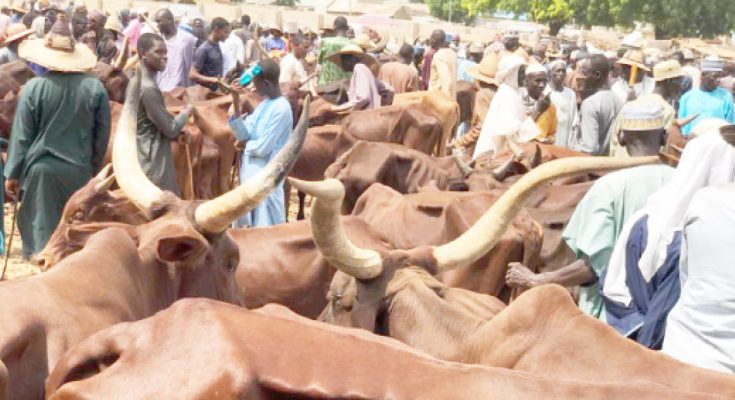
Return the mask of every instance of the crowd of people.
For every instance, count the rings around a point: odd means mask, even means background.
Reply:
[[[138,115],[138,157],[147,177],[161,188],[179,194],[169,141],[189,139],[182,129],[196,109],[189,105],[174,116],[165,108],[163,92],[198,84],[214,91],[231,92],[234,99],[229,122],[233,137],[244,143],[240,180],[245,180],[259,172],[285,144],[295,122],[291,107],[281,92],[281,84],[295,84],[302,92],[317,95],[317,86],[345,81],[347,101],[332,108],[336,112],[370,109],[391,104],[394,94],[425,90],[455,101],[458,81],[468,81],[477,87],[471,118],[461,123],[448,146],[459,154],[474,159],[510,150],[517,158],[525,157],[519,145],[530,141],[551,144],[595,156],[657,156],[671,131],[679,128],[687,145],[676,168],[653,164],[611,173],[600,177],[578,205],[562,236],[578,260],[553,272],[537,273],[520,263],[509,266],[507,284],[524,288],[543,284],[580,285],[579,307],[642,344],[693,364],[722,371],[735,372],[735,290],[729,285],[731,252],[735,245],[729,230],[735,228],[733,199],[735,175],[735,150],[733,144],[735,64],[704,54],[698,58],[686,47],[652,58],[642,42],[626,43],[617,51],[602,52],[590,45],[541,38],[533,47],[522,44],[518,34],[510,31],[481,43],[469,43],[438,29],[427,39],[405,44],[382,36],[374,28],[350,26],[344,17],[335,18],[332,27],[317,33],[288,22],[285,26],[261,26],[247,15],[233,21],[176,15],[165,7],[150,15],[146,9],[124,10],[115,16],[73,5],[64,10],[41,0],[30,9],[21,2],[0,12],[0,64],[23,59],[37,76],[23,87],[13,124],[4,172],[6,194],[23,200],[18,216],[24,257],[31,258],[42,249],[57,224],[66,200],[101,168],[110,133],[111,120],[107,94],[99,80],[87,74],[98,61],[111,64],[120,57],[138,59],[142,90]],[[235,224],[240,227],[275,225],[286,221],[283,186]],[[265,100],[246,116],[239,109],[242,71],[252,74],[254,90]],[[681,128],[679,119],[694,119]]]

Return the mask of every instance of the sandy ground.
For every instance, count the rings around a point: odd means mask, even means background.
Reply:
[[[22,260],[22,247],[20,235],[16,227],[9,259],[7,269],[5,276],[6,279],[11,279],[33,275],[37,274],[41,272],[39,268],[32,264]],[[10,228],[12,223],[12,204],[8,203],[4,205],[4,228],[6,233],[5,238],[5,245],[8,246]],[[288,221],[295,221],[298,208],[298,198],[294,189],[290,197],[290,204]],[[307,208],[310,201],[307,199]],[[4,256],[1,262],[5,262]],[[2,264],[0,264],[0,271],[2,268]]]

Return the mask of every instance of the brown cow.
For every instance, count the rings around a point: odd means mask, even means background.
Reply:
[[[170,308],[146,320],[118,325],[94,335],[67,353],[49,378],[46,386],[49,400],[177,398],[186,400],[203,399],[363,399],[367,400],[450,399],[570,399],[574,398],[703,400],[715,397],[683,392],[636,382],[613,384],[548,379],[504,369],[444,362],[427,356],[395,341],[366,333],[322,324],[299,317],[279,307],[251,311],[203,299],[180,301]]]
[[[286,175],[303,142],[306,126],[304,120],[285,146],[261,175],[216,199],[195,203],[184,201],[160,190],[146,178],[137,160],[136,143],[136,112],[139,105],[140,79],[138,74],[128,95],[119,124],[113,152],[113,164],[117,172],[117,180],[125,194],[152,221],[135,227],[117,224],[127,230],[111,229],[90,236],[87,248],[60,262],[53,270],[30,278],[0,284],[0,295],[5,305],[0,311],[0,361],[0,398],[40,398],[43,394],[43,380],[65,350],[96,331],[118,322],[144,318],[166,307],[179,297],[210,297],[240,304],[241,298],[234,277],[239,255],[236,244],[225,231],[231,222],[260,203]],[[98,268],[103,260],[106,268]]]
[[[6,139],[9,138],[10,133],[21,87],[30,79],[35,75],[33,73],[24,61],[19,60],[0,65],[0,135]]]
[[[411,249],[422,246],[438,245],[450,242],[467,231],[500,196],[501,191],[485,192],[465,192],[425,191],[407,195],[403,195],[383,185],[374,184],[360,197],[352,215],[361,217],[373,228],[399,249]],[[510,289],[505,284],[505,275],[508,263],[519,260],[528,260],[532,266],[539,265],[537,260],[542,244],[542,229],[523,209],[511,222],[508,229],[493,248],[473,263],[464,268],[447,271],[442,274],[441,280],[449,286],[460,287],[483,293],[491,294],[505,300],[510,298]]]
[[[735,396],[735,377],[691,367],[627,341],[612,329],[576,310],[568,296],[561,288],[541,289],[538,295],[527,296],[530,302],[502,311],[487,323],[477,318],[469,318],[448,307],[443,306],[435,288],[426,285],[424,279],[410,279],[415,272],[433,275],[470,264],[492,248],[533,189],[543,183],[558,176],[605,168],[617,168],[658,161],[653,156],[637,159],[614,159],[570,158],[543,165],[525,176],[505,194],[464,234],[447,244],[381,253],[354,246],[340,229],[338,215],[343,191],[338,181],[332,180],[315,183],[292,180],[294,185],[316,197],[311,216],[314,240],[326,258],[344,274],[335,275],[330,291],[330,304],[319,319],[396,336],[405,335],[400,338],[436,355],[465,362],[497,364],[568,379],[582,376],[591,380],[602,379],[625,382],[641,380],[662,384],[681,390],[697,392],[712,392],[729,397]],[[579,356],[583,362],[577,364],[573,358],[562,364],[559,356],[584,352],[580,345],[588,337],[601,338],[605,341]],[[570,314],[553,315],[561,293],[579,318],[569,318]],[[345,299],[345,274],[355,278],[354,296]],[[566,332],[553,332],[554,337],[562,337],[553,344],[545,341],[558,323],[567,328]],[[574,336],[571,332],[584,323],[590,325],[586,335]],[[620,350],[607,352],[608,344]],[[628,364],[631,359],[639,361],[632,366]],[[493,344],[485,347],[486,339]],[[492,331],[485,326],[496,326]],[[538,341],[545,344],[534,347]]]

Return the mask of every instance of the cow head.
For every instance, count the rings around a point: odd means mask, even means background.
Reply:
[[[185,201],[168,192],[164,192],[147,178],[138,162],[137,153],[136,127],[140,93],[140,71],[131,83],[117,127],[113,148],[112,161],[116,179],[123,193],[148,222],[134,228],[140,257],[144,264],[159,268],[175,283],[163,289],[162,297],[172,301],[180,297],[209,297],[241,304],[240,292],[235,281],[235,271],[239,262],[239,253],[236,243],[226,231],[234,220],[251,210],[265,199],[272,189],[284,179],[291,167],[303,143],[306,130],[305,117],[301,120],[285,146],[263,170],[240,186],[216,198],[206,201]],[[96,197],[104,186],[109,187],[110,176],[104,173],[96,178],[98,187],[94,188],[89,195]],[[80,232],[79,226],[69,232]],[[77,212],[70,208],[72,218]],[[81,209],[80,218],[85,211]]]
[[[112,165],[108,164],[101,172],[70,197],[64,208],[59,222],[46,245],[39,255],[38,262],[42,270],[46,270],[68,255],[81,249],[89,235],[99,230],[100,224],[88,224],[97,222],[106,224],[110,222],[133,225],[137,225],[147,222],[147,218],[119,191],[111,191],[110,188],[114,182],[114,175],[112,171]]]
[[[94,75],[102,82],[108,94],[109,100],[120,103],[125,102],[125,95],[129,81],[127,75],[115,66],[100,62],[99,61],[91,72]]]
[[[291,183],[299,190],[315,197],[310,218],[315,242],[329,263],[343,273],[336,276],[332,284],[328,305],[320,318],[324,321],[379,331],[382,322],[389,321],[391,306],[390,302],[406,285],[395,285],[395,278],[407,276],[396,272],[408,268],[419,268],[433,275],[472,264],[494,247],[534,189],[545,183],[557,178],[589,171],[615,169],[658,162],[658,157],[647,157],[623,159],[607,158],[573,157],[544,164],[528,173],[505,192],[473,226],[453,241],[440,246],[425,246],[412,249],[381,252],[356,247],[345,235],[340,225],[339,214],[345,190],[338,180],[331,179],[319,182],[308,182],[291,179]],[[342,292],[350,276],[355,279],[354,295]],[[417,280],[410,280],[414,286]]]

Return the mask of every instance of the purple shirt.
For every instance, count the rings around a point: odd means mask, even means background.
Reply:
[[[164,38],[168,53],[168,61],[165,70],[160,72],[156,78],[156,83],[162,92],[168,92],[178,87],[185,87],[192,86],[189,77],[189,73],[194,55],[197,39],[194,35],[178,29],[176,35],[169,40]]]

